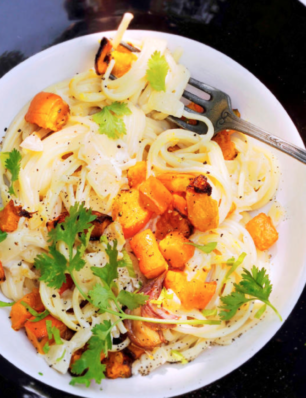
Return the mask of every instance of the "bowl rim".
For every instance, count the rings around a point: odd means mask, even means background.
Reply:
[[[180,37],[185,41],[190,41],[202,46],[203,49],[208,48],[214,52],[220,57],[227,60],[233,67],[247,74],[254,84],[258,85],[265,89],[266,93],[275,103],[287,119],[291,126],[295,131],[295,135],[291,137],[291,142],[304,148],[306,148],[297,129],[286,110],[271,91],[250,71],[227,55],[201,42],[181,35],[152,30],[132,29],[126,33],[132,35],[147,36],[151,35],[168,38]],[[274,325],[268,336],[263,339],[256,346],[252,353],[248,352],[240,353],[238,361],[236,358],[234,366],[227,366],[226,370],[220,375],[205,383],[196,386],[194,382],[191,383],[192,387],[187,386],[178,393],[181,394],[197,390],[229,374],[250,359],[269,342],[283,325],[297,303],[301,295],[306,283],[306,272],[304,277],[300,282],[298,287],[295,291],[294,298],[291,298],[290,304],[282,311],[283,319],[283,323]],[[13,83],[14,76],[27,67],[35,63],[46,56],[56,55],[59,49],[69,48],[73,43],[92,38],[99,38],[103,35],[110,37],[117,31],[112,30],[108,31],[98,32],[78,37],[52,46],[31,56],[16,66],[4,75],[0,80],[0,97],[1,95],[1,87]],[[63,390],[59,389],[28,369],[23,368],[10,361],[9,357],[5,355],[6,351],[0,353],[6,360],[32,378],[57,390],[72,393],[77,396],[84,396],[85,391],[82,387],[74,388],[73,392],[67,389]],[[177,391],[170,392],[169,389],[163,396],[171,397],[177,395]],[[155,395],[158,397],[162,395]],[[304,266],[306,261],[305,257]]]

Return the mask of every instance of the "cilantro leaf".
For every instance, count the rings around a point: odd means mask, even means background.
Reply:
[[[113,241],[113,247],[109,242],[105,250],[109,258],[109,260],[107,264],[102,268],[96,267],[91,267],[91,269],[95,276],[97,276],[100,278],[109,286],[111,285],[114,279],[118,278],[118,272],[117,267],[118,269],[119,264],[117,260],[118,255],[117,244],[117,240]]]
[[[268,300],[269,297],[272,291],[272,285],[264,267],[260,271],[257,267],[253,266],[251,272],[245,269],[242,275],[242,280],[239,285],[235,285],[237,291],[243,294],[246,294],[254,296],[261,300]]]
[[[0,230],[0,243],[4,241],[7,237],[7,233]]]
[[[106,354],[108,349],[112,347],[111,337],[110,333],[112,326],[110,321],[104,321],[103,324],[96,325],[92,330],[93,335],[90,339],[88,343],[88,348],[82,355],[80,359],[75,362],[72,366],[72,372],[80,376],[85,370],[87,372],[82,376],[77,377],[73,377],[70,383],[71,385],[80,384],[84,384],[89,387],[92,379],[99,385],[105,377],[104,373],[106,369],[106,365],[101,364],[101,352]]]
[[[57,224],[56,228],[52,229],[49,233],[49,242],[51,242],[48,254],[44,253],[37,256],[34,261],[35,267],[41,271],[41,276],[39,280],[45,282],[48,286],[60,289],[62,285],[66,280],[65,271],[68,270],[75,284],[85,299],[86,297],[76,282],[73,276],[73,270],[79,271],[85,266],[85,262],[82,258],[89,241],[90,236],[93,226],[90,224],[95,220],[96,216],[92,214],[91,209],[86,209],[83,203],[76,202],[75,205],[70,208],[69,213],[64,222]],[[67,244],[69,255],[69,263],[66,259],[56,248],[57,241],[61,241]],[[73,249],[77,236],[82,243],[76,248],[76,254],[73,256]]]
[[[190,245],[195,247],[201,251],[207,254],[211,253],[216,247],[217,246],[217,242],[211,242],[205,245],[199,245],[191,242],[187,242],[183,244],[185,244]]]
[[[88,295],[91,300],[92,304],[96,307],[102,309],[102,310],[108,307],[108,301],[112,299],[113,299],[114,295],[109,287],[104,287],[101,285],[97,284],[89,291]]]
[[[124,248],[122,251],[123,257],[122,259],[118,261],[118,267],[126,267],[128,271],[130,277],[135,278],[136,276],[136,274],[134,268],[133,263],[128,253]]]
[[[113,112],[118,116],[130,115],[132,113],[130,109],[129,108],[127,103],[121,102],[115,101],[117,102],[114,102],[110,105],[107,108]]]
[[[112,348],[112,342],[111,331],[113,326],[110,321],[105,321],[101,324],[96,325],[93,329],[94,334],[98,337],[99,337],[101,341],[104,341],[104,346],[102,350],[105,355],[106,356],[107,356],[108,350]]]
[[[82,233],[92,227],[91,222],[95,220],[96,216],[92,214],[91,209],[86,209],[84,204],[76,202],[74,206],[70,207],[69,214],[65,219],[64,223],[58,223],[56,227],[49,232],[49,242],[55,242],[62,241],[66,243],[69,249],[70,259],[72,256],[72,249],[76,238],[79,233]]]
[[[253,266],[251,272],[243,268],[242,279],[239,284],[234,284],[235,291],[229,295],[220,298],[223,304],[220,308],[222,310],[219,315],[222,320],[229,320],[234,316],[242,305],[250,301],[259,300],[271,307],[281,320],[282,319],[276,308],[270,303],[269,298],[272,291],[272,285],[264,267],[260,271],[257,267]]]
[[[126,134],[126,127],[122,118],[119,117],[126,115],[130,115],[132,113],[127,104],[122,102],[122,103],[118,102],[114,102],[110,105],[105,107],[99,112],[93,115],[92,119],[99,125],[99,134],[106,134],[109,138],[113,139],[117,139]]]
[[[137,308],[142,305],[144,305],[149,298],[149,296],[143,294],[133,293],[123,290],[122,289],[117,297],[118,301],[123,305],[128,307],[131,311]]]
[[[166,86],[165,82],[166,78],[169,68],[169,66],[164,55],[161,55],[160,51],[155,51],[152,55],[148,62],[148,68],[146,72],[146,77],[150,84],[153,89],[157,91],[166,91]]]
[[[34,265],[37,269],[41,271],[41,276],[38,280],[45,282],[48,286],[60,289],[63,283],[66,282],[66,278],[65,271],[67,267],[67,261],[65,257],[61,253],[57,251],[54,242],[49,248],[49,255],[44,253],[37,256],[34,261]]]
[[[0,301],[0,308],[13,306],[15,303],[16,302],[6,302]]]
[[[219,308],[223,310],[219,313],[220,319],[221,319],[225,321],[231,319],[237,312],[240,307],[244,304],[250,301],[245,295],[239,292],[235,291],[229,295],[222,297],[221,296],[221,300],[224,305]]]
[[[18,180],[21,164],[22,157],[20,152],[18,150],[14,149],[10,152],[6,152],[2,154],[6,157],[5,158],[4,164],[7,170],[10,171],[11,175],[11,185],[9,189],[9,193],[12,195],[16,195],[14,190],[13,183]]]

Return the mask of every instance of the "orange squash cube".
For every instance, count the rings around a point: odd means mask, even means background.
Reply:
[[[181,196],[177,194],[173,194],[173,209],[179,212],[181,215],[186,216],[188,215],[187,208],[187,203],[184,197]]]
[[[204,108],[201,106],[193,102],[191,102],[187,105],[187,109],[188,108],[194,111],[199,113],[203,113],[204,112]],[[191,125],[196,125],[197,123],[197,121],[192,119],[187,119],[189,118],[182,117],[181,119]]]
[[[0,212],[0,227],[1,231],[6,232],[13,232],[18,228],[18,224],[21,217],[19,213],[21,212],[22,208],[21,206],[15,206],[13,200],[10,200],[6,206]]]
[[[25,327],[26,333],[28,338],[36,349],[39,354],[45,354],[43,348],[47,342],[51,345],[54,344],[54,337],[49,341],[46,323],[47,320],[49,320],[52,322],[52,326],[55,326],[60,332],[60,336],[63,337],[68,329],[66,325],[62,322],[58,320],[50,315],[45,318],[37,322],[31,322],[31,319],[34,319],[34,317],[31,318],[26,322]]]
[[[127,348],[127,350],[131,357],[135,360],[140,358],[145,352],[145,350],[137,346],[132,343],[131,342]]]
[[[112,215],[113,219],[119,221],[122,227],[124,235],[126,239],[131,238],[145,226],[151,218],[152,212],[142,206],[140,202],[139,191],[133,188],[129,190],[124,190],[119,193],[115,199],[113,204]]]
[[[58,131],[67,123],[69,116],[69,107],[67,103],[59,96],[55,94],[46,92],[40,92],[35,96],[31,102],[29,109],[25,116],[25,120],[30,123],[36,124],[40,127],[54,131]]]
[[[111,53],[112,58],[114,58],[116,62],[112,70],[112,74],[113,74],[118,78],[122,76],[126,73],[131,69],[133,62],[137,61],[137,56],[133,53],[129,51],[128,52],[124,52],[120,51],[121,48],[117,47],[119,48]]]
[[[124,378],[128,378],[132,376],[132,374],[131,361],[129,357],[121,351],[117,352],[108,352],[108,356],[101,362],[106,365],[106,377],[110,379]]]
[[[159,180],[152,176],[139,186],[140,198],[141,204],[150,211],[155,213],[159,215],[164,213],[172,202],[172,195]]]
[[[185,267],[186,262],[192,258],[194,254],[195,249],[193,246],[184,244],[190,242],[183,235],[177,232],[174,232],[169,234],[159,243],[159,247],[162,254],[167,262],[172,268],[176,268],[181,269]]]
[[[236,149],[235,144],[231,141],[230,136],[236,131],[232,130],[223,130],[218,133],[212,140],[216,142],[220,147],[222,151],[224,159],[227,160],[232,160],[237,156],[238,152]]]
[[[137,162],[134,166],[130,167],[127,174],[129,185],[132,188],[137,188],[140,184],[146,180],[147,166],[147,162],[145,161],[140,161],[142,162]]]
[[[278,233],[274,226],[270,217],[263,213],[260,213],[251,220],[246,224],[246,228],[250,234],[255,244],[256,248],[262,251],[266,250],[272,246],[278,239]]]
[[[164,285],[166,289],[170,289],[174,291],[179,298],[183,307],[188,310],[194,309],[198,309],[200,310],[205,308],[215,293],[217,285],[217,282],[205,282],[206,274],[201,271],[199,271],[193,279],[187,282],[187,276],[184,272],[180,271],[175,271],[169,270],[164,281]]]
[[[44,312],[45,308],[41,300],[40,294],[37,288],[32,291],[32,292],[26,295],[21,299],[14,304],[11,309],[10,316],[12,324],[12,328],[17,331],[24,327],[27,320],[31,318],[32,316],[27,310],[24,305],[21,304],[22,301],[29,305],[33,309],[38,312]]]
[[[160,240],[165,238],[168,234],[175,231],[180,233],[187,238],[191,235],[193,231],[193,227],[189,220],[177,211],[175,211],[171,205],[170,208],[162,215],[160,217],[156,224],[156,238]]]
[[[191,174],[173,173],[167,173],[156,176],[158,177],[156,178],[163,183],[163,184],[171,193],[186,192],[187,186],[191,183],[194,178],[195,177]]]
[[[150,229],[146,229],[145,231],[140,232],[131,239],[130,244],[132,249],[139,261],[139,266],[140,270],[147,279],[151,279],[156,277],[166,271],[168,267],[166,262],[159,249],[158,244],[156,240],[154,235]]]
[[[207,181],[206,177],[200,175],[188,186],[187,191],[186,197],[188,212],[188,218],[194,226],[199,230],[203,232],[208,231],[206,230],[217,228],[219,223],[219,212],[218,205],[217,201],[211,198],[211,187]]]

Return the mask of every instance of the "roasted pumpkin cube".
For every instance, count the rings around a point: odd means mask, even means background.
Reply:
[[[115,199],[113,204],[112,215],[113,219],[119,221],[122,227],[123,232],[126,239],[133,237],[137,233],[148,223],[153,213],[141,205],[139,191],[133,188],[129,190],[124,190],[119,193]]]
[[[147,166],[147,162],[145,161],[139,161],[141,162],[137,162],[134,166],[130,167],[127,174],[129,185],[132,188],[137,188],[140,184],[146,180]]]
[[[130,343],[128,347],[126,349],[127,353],[133,358],[133,360],[139,359],[145,352],[145,350],[137,346],[132,343]]]
[[[187,186],[191,183],[194,178],[195,177],[191,174],[173,173],[167,173],[156,176],[158,177],[156,178],[163,183],[163,184],[171,193],[186,192]]]
[[[43,348],[47,342],[51,345],[54,344],[54,338],[49,339],[47,330],[46,321],[48,320],[52,322],[52,326],[56,327],[59,331],[62,338],[68,330],[67,326],[62,322],[58,320],[50,315],[45,318],[37,322],[32,322],[30,321],[36,317],[32,317],[25,323],[25,327],[26,333],[28,338],[36,349],[39,354],[45,354]]]
[[[108,39],[104,37],[101,41],[100,46],[97,53],[95,57],[95,69],[97,74],[99,75],[104,74],[106,70],[111,59],[111,57],[110,53],[112,49],[112,45],[109,39]]]
[[[174,210],[178,211],[181,215],[186,216],[188,215],[187,208],[187,203],[185,198],[177,194],[173,194],[173,201],[172,205]]]
[[[270,217],[263,213],[260,213],[247,223],[245,227],[250,234],[255,244],[256,248],[262,251],[269,249],[278,239],[278,233],[274,226]]]
[[[172,268],[176,268],[181,269],[185,267],[186,262],[190,260],[193,257],[195,249],[193,246],[185,244],[190,242],[181,234],[177,232],[174,232],[167,235],[164,239],[159,242],[159,247],[162,254],[167,262]]]
[[[188,108],[194,111],[199,113],[203,113],[204,112],[204,108],[201,106],[193,102],[191,102],[187,105],[187,109]],[[190,119],[183,117],[181,119],[191,125],[197,125],[197,120]]]
[[[4,270],[1,260],[0,262],[0,284],[4,282],[6,279]]]
[[[207,181],[206,177],[201,175],[196,178],[187,188],[186,198],[188,211],[188,218],[194,226],[199,230],[203,232],[208,231],[206,230],[217,228],[219,221],[219,216],[218,203],[211,196],[212,189],[210,185]]]
[[[6,206],[0,212],[0,227],[1,231],[6,232],[13,232],[18,228],[18,224],[21,217],[20,215],[19,215],[22,209],[21,206],[15,206],[13,200],[10,200]]]
[[[171,204],[173,199],[171,194],[159,180],[152,176],[139,186],[140,198],[141,204],[150,211],[155,213],[159,215],[164,213]]]
[[[27,294],[13,305],[11,309],[10,316],[12,324],[12,328],[17,331],[24,327],[27,320],[31,318],[32,316],[27,310],[24,305],[21,304],[21,302],[24,302],[37,312],[44,312],[45,308],[41,300],[41,297],[38,289],[34,289],[32,292]]]
[[[67,103],[59,96],[55,94],[46,92],[40,92],[35,96],[31,102],[29,109],[25,116],[25,119],[27,122],[35,124],[44,129],[49,129],[53,131],[57,131],[61,129],[67,122],[69,117],[69,107]]]
[[[117,351],[119,352],[108,352],[108,356],[101,362],[106,365],[106,377],[110,379],[124,378],[128,378],[132,376],[131,365],[131,361],[129,357],[121,351]]]
[[[114,58],[116,62],[112,70],[112,73],[118,78],[122,76],[129,71],[132,66],[133,62],[137,61],[137,56],[131,52],[124,52],[120,51],[120,48],[111,53],[112,58]]]
[[[170,208],[162,215],[160,217],[156,224],[156,232],[155,234],[156,238],[160,240],[166,237],[169,233],[174,232],[179,232],[187,238],[191,235],[193,231],[193,227],[189,220],[184,216],[170,206]]]
[[[139,266],[140,270],[146,278],[150,279],[154,278],[158,276],[167,270],[167,263],[161,253],[154,235],[150,229],[146,229],[145,231],[140,232],[131,239],[130,244],[132,249],[139,261]]]
[[[222,151],[224,159],[227,160],[232,160],[237,156],[238,152],[236,148],[234,143],[231,141],[230,136],[236,131],[232,130],[223,130],[218,133],[212,140],[216,142],[220,147]]]
[[[170,289],[174,291],[179,298],[183,307],[188,310],[195,309],[204,309],[212,298],[216,291],[217,283],[215,282],[206,282],[206,273],[200,271],[196,274],[194,278],[187,282],[187,276],[184,272],[180,271],[175,271],[169,270],[164,281],[164,285],[166,289]]]

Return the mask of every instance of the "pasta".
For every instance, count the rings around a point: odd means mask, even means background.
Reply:
[[[222,144],[214,138],[214,129],[210,120],[202,114],[185,112],[181,97],[190,77],[186,67],[178,63],[181,51],[169,52],[166,40],[147,38],[142,41],[129,43],[139,50],[131,56],[130,51],[120,44],[132,16],[126,13],[115,36],[109,40],[112,52],[100,60],[106,69],[101,77],[93,69],[45,89],[44,109],[28,113],[29,104],[22,109],[8,129],[3,142],[0,166],[0,188],[2,201],[6,210],[10,202],[18,223],[14,231],[6,230],[4,210],[0,211],[0,228],[3,235],[0,245],[0,258],[6,279],[0,285],[2,293],[9,299],[19,303],[37,287],[46,315],[41,321],[47,329],[47,342],[41,352],[48,364],[61,373],[76,369],[73,364],[76,357],[90,351],[97,325],[111,325],[108,347],[100,359],[110,370],[112,354],[120,352],[128,356],[131,373],[119,372],[119,378],[139,374],[145,375],[166,363],[191,361],[213,344],[226,345],[258,323],[265,315],[261,300],[247,293],[237,312],[227,319],[229,308],[223,298],[231,295],[248,272],[256,279],[253,266],[269,271],[269,254],[256,248],[253,232],[245,226],[251,219],[249,212],[260,209],[273,199],[279,183],[279,168],[277,160],[269,151],[256,145],[253,140],[238,132],[222,132],[236,153],[231,160],[225,160]],[[82,267],[64,269],[64,282],[60,288],[44,276],[41,263],[51,256],[50,242],[56,233],[60,234],[60,225],[65,225],[73,208],[81,210],[80,204],[93,211],[92,228],[75,232],[76,244],[70,248],[66,240],[55,241],[57,259],[68,264],[81,252]],[[145,295],[147,301],[134,308],[109,296],[107,312],[95,304],[93,290],[103,288],[105,281],[101,276],[111,262],[111,253],[116,253],[117,271],[109,291],[118,298],[129,294],[134,300]],[[176,270],[175,263],[161,254],[159,241],[169,233],[175,235],[177,240],[169,238],[168,255],[181,256],[185,244],[191,245],[189,259]],[[166,119],[169,115],[186,118],[191,123],[199,121],[205,122],[209,131],[203,137],[178,127]],[[61,322],[69,333],[61,336],[60,343],[51,333],[46,319],[54,319]],[[165,72],[162,90],[150,79],[148,68],[155,59],[161,75]],[[274,229],[281,222],[283,211],[278,203],[274,202],[267,218]],[[137,345],[137,323],[151,336],[150,344]],[[20,153],[18,180],[6,160],[13,154]],[[51,129],[40,122],[43,117],[54,118],[65,117]],[[167,194],[170,199],[158,215],[153,212],[157,202],[163,202]],[[136,245],[135,235],[143,232],[153,237]],[[125,72],[115,80],[111,79],[115,65]],[[140,188],[145,181],[154,181],[152,191]],[[180,273],[182,282],[170,280],[170,272]],[[40,315],[26,308],[29,312],[27,322]],[[134,357],[131,353],[135,344],[142,355]],[[155,324],[142,321],[145,313],[148,318],[157,320]],[[136,211],[138,219],[131,224]],[[197,279],[201,290],[195,289]],[[70,114],[61,115],[67,108]],[[142,175],[137,167],[144,167]],[[138,182],[131,183],[135,175]],[[179,283],[185,284],[180,291]]]

